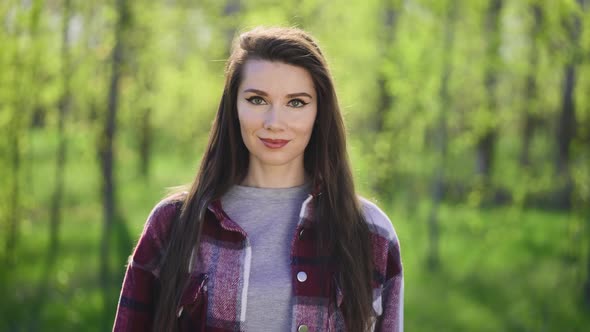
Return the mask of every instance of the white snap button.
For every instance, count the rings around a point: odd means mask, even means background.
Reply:
[[[298,328],[298,332],[308,332],[309,330],[308,326],[306,325],[300,325]]]
[[[179,318],[182,314],[183,310],[183,306],[181,306],[177,313],[177,317]]]
[[[305,282],[307,279],[307,274],[303,271],[301,271],[297,273],[297,280],[300,282]]]

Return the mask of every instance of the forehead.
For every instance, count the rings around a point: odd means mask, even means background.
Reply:
[[[251,88],[262,90],[269,93],[287,93],[306,92],[310,94],[315,94],[313,81],[309,72],[304,68],[284,63],[285,62],[254,59],[249,59],[244,65],[242,75],[242,81],[240,85],[240,91]]]

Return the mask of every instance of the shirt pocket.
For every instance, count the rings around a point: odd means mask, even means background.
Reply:
[[[186,287],[183,291],[180,302],[177,308],[178,326],[180,331],[195,331],[197,332],[206,330],[207,307],[208,299],[208,292],[207,288],[208,276],[204,274],[191,274],[190,279]]]

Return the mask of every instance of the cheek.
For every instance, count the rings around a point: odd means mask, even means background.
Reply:
[[[254,112],[247,110],[238,110],[238,117],[242,133],[246,134],[256,130],[258,129],[260,120],[259,117],[256,116],[255,112]]]
[[[314,126],[316,118],[316,112],[313,112],[309,114],[309,115],[302,119],[298,125],[298,131],[299,131],[303,134],[311,135],[314,128]]]

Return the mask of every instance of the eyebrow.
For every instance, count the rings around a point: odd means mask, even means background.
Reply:
[[[297,93],[288,94],[287,97],[288,98],[302,97],[301,96],[307,97],[311,99],[313,99],[313,97],[309,94],[305,92],[299,92]],[[250,92],[258,94],[262,96],[268,96],[268,93],[265,92],[261,90],[255,89],[247,89],[243,91],[245,93]]]

